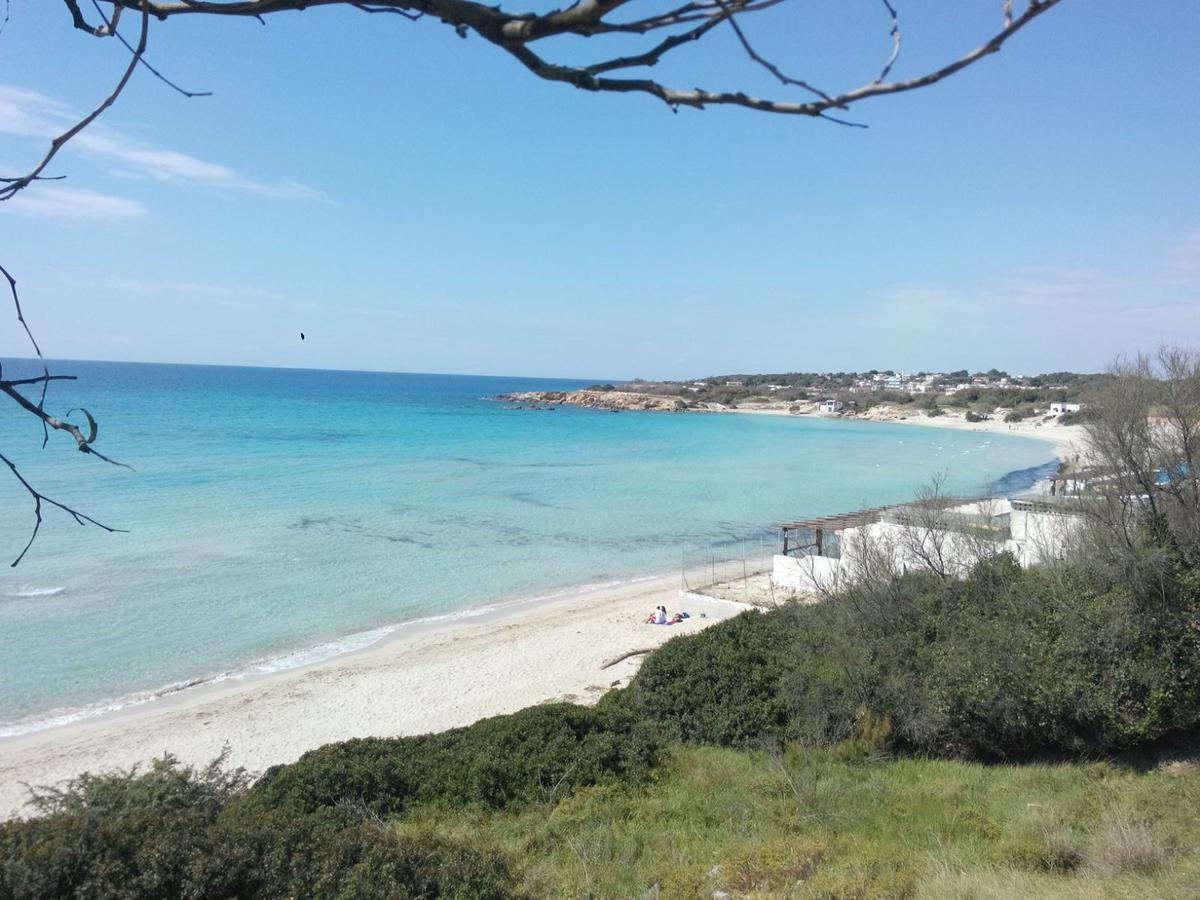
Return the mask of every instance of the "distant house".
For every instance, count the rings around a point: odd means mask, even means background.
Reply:
[[[731,386],[740,387],[744,386],[744,382],[739,380],[731,380],[725,382],[725,386]]]
[[[1061,415],[1067,413],[1072,413],[1079,412],[1083,404],[1075,403],[1056,402],[1050,404],[1049,411],[1050,415]]]
[[[841,400],[831,399],[825,399],[820,402],[819,407],[821,412],[829,414],[840,412],[845,408],[845,404]]]

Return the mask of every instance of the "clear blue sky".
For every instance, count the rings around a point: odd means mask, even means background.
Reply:
[[[870,130],[722,109],[673,113],[649,97],[595,95],[536,80],[498,50],[433,23],[325,9],[244,21],[181,17],[153,27],[148,58],[177,82],[215,95],[188,101],[141,74],[98,127],[61,154],[51,171],[68,176],[0,207],[0,260],[19,277],[29,318],[49,356],[80,358],[581,377],[682,377],[735,371],[1002,368],[1015,372],[1100,369],[1117,353],[1200,339],[1200,5],[1193,0],[1066,0],[989,59],[933,89],[863,104],[852,114]],[[121,46],[74,31],[59,0],[12,0],[10,20],[0,36],[0,168],[17,175],[42,153],[44,130],[100,100],[128,58]],[[751,35],[790,69],[826,85],[847,87],[872,78],[888,51],[887,23],[876,0],[795,2],[745,24]],[[898,78],[962,53],[998,24],[1000,1],[901,2],[905,41]],[[779,92],[722,31],[655,73],[675,83]],[[4,316],[0,355],[29,355],[11,316]]]

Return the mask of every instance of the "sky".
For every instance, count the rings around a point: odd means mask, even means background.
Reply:
[[[900,370],[1100,371],[1116,356],[1171,343],[1200,346],[1200,64],[1200,5],[1193,0],[1064,0],[994,55],[933,88],[863,103],[848,115],[869,129],[729,109],[672,111],[649,96],[593,94],[536,79],[500,50],[436,23],[323,8],[267,17],[267,23],[189,16],[152,24],[147,59],[180,86],[214,95],[186,99],[143,71],[97,124],[68,144],[47,172],[66,179],[39,183],[0,207],[0,261],[18,280],[27,317],[48,357],[583,378],[683,378],[734,372]],[[64,3],[12,0],[0,40],[0,176],[27,172],[55,132],[109,92],[129,56],[121,45],[73,30]],[[890,48],[887,16],[878,0],[794,0],[743,20],[747,35],[785,69],[832,90],[873,80]],[[899,1],[904,50],[891,77],[906,78],[970,50],[999,25],[1001,0]],[[663,81],[788,97],[722,27],[653,71]],[[0,358],[30,355],[14,314],[0,315]],[[570,61],[605,51],[596,37],[557,47]],[[136,15],[127,15],[122,31],[135,39]]]

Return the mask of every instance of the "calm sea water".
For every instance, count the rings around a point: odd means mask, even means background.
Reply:
[[[1050,461],[1046,444],[1021,438],[855,422],[732,415],[617,414],[565,408],[550,412],[509,409],[484,399],[501,391],[575,387],[580,381],[79,362],[54,364],[81,380],[52,387],[49,406],[54,413],[87,405],[101,422],[97,448],[135,467],[135,472],[109,467],[72,450],[69,438],[53,434],[45,451],[33,422],[0,404],[3,450],[41,490],[129,533],[105,534],[48,509],[41,535],[21,566],[0,573],[0,735],[145,698],[171,684],[293,664],[363,645],[397,623],[459,611],[500,599],[541,595],[573,586],[678,570],[681,561],[748,538],[753,547],[775,521],[909,499],[912,490],[935,473],[946,473],[950,490],[965,491]],[[23,547],[33,520],[30,501],[6,471],[0,479],[0,550],[8,563]]]

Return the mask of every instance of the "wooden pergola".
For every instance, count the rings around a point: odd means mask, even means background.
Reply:
[[[779,525],[783,540],[782,554],[786,556],[792,552],[814,547],[818,556],[823,556],[825,533],[871,524],[879,521],[881,514],[890,507],[876,507],[851,512],[783,523]],[[800,543],[805,532],[812,532],[814,536],[814,544]]]

